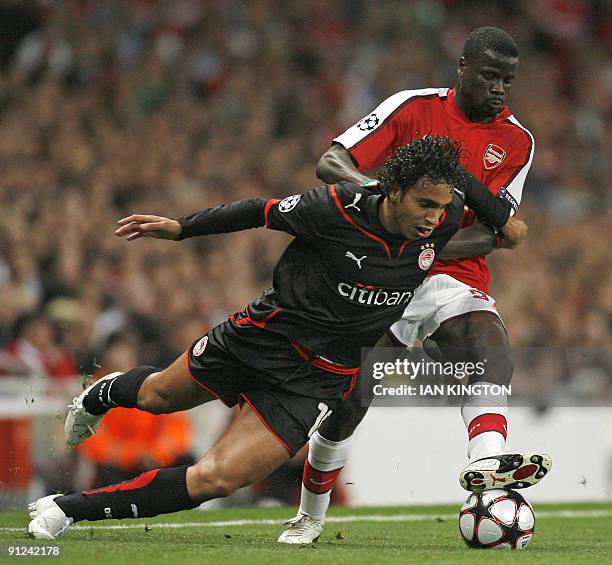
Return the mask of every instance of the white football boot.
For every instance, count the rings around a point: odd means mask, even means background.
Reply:
[[[54,499],[62,495],[57,494],[44,497],[28,505],[29,514],[32,519],[28,527],[28,531],[30,535],[37,539],[53,540],[62,537],[66,533],[73,522],[73,518],[68,518],[59,506],[55,503]]]
[[[307,515],[303,514],[298,514],[295,518],[288,520],[284,525],[289,526],[279,537],[277,543],[294,544],[300,544],[302,545],[316,543],[321,535],[325,521],[314,519]]]
[[[535,485],[546,476],[552,466],[552,460],[547,454],[531,453],[518,454],[514,453],[485,457],[470,463],[460,474],[459,482],[464,489],[475,492],[499,488],[508,489],[522,489]]]
[[[77,397],[73,398],[73,403],[69,405],[69,411],[66,418],[64,428],[66,442],[70,446],[74,446],[79,444],[94,434],[99,426],[102,419],[105,414],[95,415],[88,413],[83,405],[83,401],[85,397],[94,386],[106,380],[109,380],[121,374],[121,372],[114,372],[103,377],[97,380],[88,387]]]

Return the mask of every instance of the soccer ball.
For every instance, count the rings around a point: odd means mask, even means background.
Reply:
[[[518,492],[510,490],[495,489],[477,493],[472,493],[461,508],[459,515],[459,526],[460,532],[467,545],[472,548],[487,549],[514,549],[521,550],[527,547],[533,536],[535,521],[535,517],[532,507]]]

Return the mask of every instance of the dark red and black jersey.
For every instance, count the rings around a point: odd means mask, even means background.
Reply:
[[[521,200],[524,183],[534,156],[534,142],[531,134],[505,107],[491,123],[476,123],[469,120],[458,107],[454,99],[454,91],[446,88],[428,88],[398,92],[384,101],[368,115],[333,140],[348,150],[362,171],[378,167],[398,148],[417,138],[432,134],[446,136],[462,143],[461,163],[467,171],[489,188],[492,193],[504,199],[516,211]],[[429,274],[443,273],[450,275],[467,284],[488,292],[489,272],[484,257],[471,257],[460,259],[448,259],[437,261]],[[467,211],[462,226],[470,225],[474,219],[473,212]]]
[[[386,231],[379,220],[379,206],[384,197],[347,181],[339,184],[316,188],[306,193],[290,196],[282,200],[253,198],[207,210],[181,219],[182,238],[263,226],[291,234],[296,238],[285,250],[274,270],[273,286],[231,319],[235,325],[251,324],[283,336],[334,362],[356,368],[360,363],[361,348],[372,347],[388,327],[400,317],[440,251],[458,229],[463,215],[464,201],[456,195],[444,214],[441,222],[429,237],[412,241]],[[465,194],[466,202],[485,215],[485,219],[503,224],[508,218],[499,220],[490,210],[500,202],[485,189],[475,197],[468,187]]]

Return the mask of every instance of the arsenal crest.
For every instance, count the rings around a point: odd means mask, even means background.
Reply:
[[[496,168],[502,163],[506,156],[506,151],[500,147],[494,144],[489,144],[484,151],[483,160],[485,168],[488,170]]]

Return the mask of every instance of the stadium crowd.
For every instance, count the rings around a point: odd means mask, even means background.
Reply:
[[[115,221],[135,211],[178,215],[249,196],[285,196],[316,186],[315,165],[332,138],[393,92],[435,85],[452,87],[461,46],[470,30],[482,24],[502,27],[515,37],[522,53],[519,74],[510,94],[510,109],[536,137],[536,152],[519,214],[530,225],[530,237],[518,250],[493,252],[491,287],[514,347],[597,348],[594,363],[569,371],[556,367],[541,370],[541,382],[570,384],[579,377],[587,394],[612,393],[609,352],[612,348],[611,194],[609,190],[612,93],[612,24],[604,0],[426,1],[288,0],[64,1],[3,2],[1,51],[0,116],[0,336],[2,373],[34,372],[68,379],[81,372],[93,372],[106,342],[119,331],[138,341],[141,358],[165,366],[208,328],[238,310],[270,282],[269,273],[288,239],[283,235],[252,231],[175,243],[147,239],[127,244],[114,236]],[[535,379],[531,371],[518,372],[515,382],[529,388]]]

